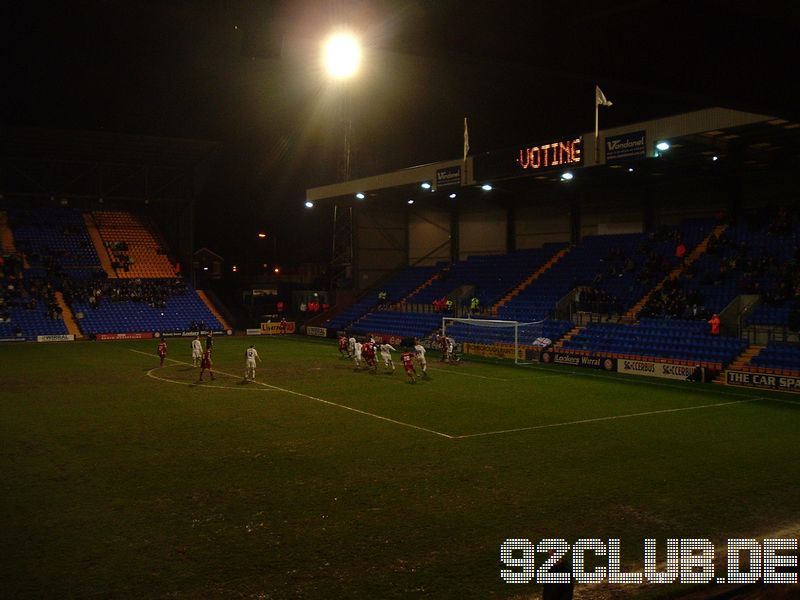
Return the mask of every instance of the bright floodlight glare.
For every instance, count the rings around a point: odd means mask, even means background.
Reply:
[[[670,149],[670,143],[666,141],[662,141],[656,144],[656,149],[660,151],[666,151]]]
[[[457,194],[455,193],[451,193],[449,196],[450,199],[453,199],[457,197]]]
[[[629,167],[628,170],[628,172],[632,173],[633,171],[634,173],[634,169],[633,167]]]
[[[421,185],[422,188],[427,190],[431,188],[431,184],[428,182],[423,182]]]
[[[357,199],[362,200],[365,198],[365,194],[360,192],[355,195],[355,196]]]
[[[485,191],[490,191],[493,189],[492,185],[488,184],[484,184],[480,187]]]
[[[264,239],[268,236],[265,234],[266,233],[260,232],[256,235],[261,239]]]
[[[314,207],[314,203],[310,201],[306,201],[305,203],[305,207],[308,208],[312,208]]]
[[[415,201],[413,199],[409,199],[407,202],[407,204],[411,205],[414,204]]]
[[[566,172],[562,174],[561,179],[565,181],[568,181],[573,179],[574,177],[574,175],[570,172]]]
[[[717,161],[719,157],[715,155],[712,157],[712,161]]]
[[[323,52],[323,63],[328,74],[335,79],[345,79],[351,77],[357,72],[361,59],[361,52],[359,42],[353,35],[346,33],[336,33],[327,39],[324,45]]]

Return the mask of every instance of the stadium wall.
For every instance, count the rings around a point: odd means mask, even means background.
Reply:
[[[516,209],[515,235],[516,239],[516,248],[520,250],[540,247],[546,243],[555,242],[568,242],[570,238],[570,218],[569,207],[555,202],[540,201],[535,204],[522,206]]]
[[[461,261],[471,255],[488,254],[501,254],[507,251],[507,212],[504,208],[477,201],[473,201],[465,206],[460,206],[459,223],[459,257]]]
[[[433,208],[422,208],[413,210],[409,215],[408,229],[409,263],[413,265],[428,266],[433,265],[440,261],[450,261],[450,221],[451,217],[449,211]]]
[[[354,212],[354,262],[356,266],[357,288],[362,289],[371,287],[397,269],[407,264],[409,259],[408,236],[408,215],[406,211],[373,205],[361,207]]]

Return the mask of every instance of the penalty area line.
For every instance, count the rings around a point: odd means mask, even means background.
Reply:
[[[454,439],[454,436],[416,425],[400,421],[327,400],[273,385],[258,381],[251,382],[278,391],[312,400],[317,402],[381,420],[405,427],[414,429],[432,434],[449,439]],[[214,370],[214,373],[238,379],[242,379],[238,376],[223,371]],[[130,351],[139,354],[153,358],[153,354],[129,348]],[[167,360],[177,364],[192,366],[190,363],[167,358]]]
[[[560,427],[606,421],[653,415],[687,411],[733,405],[758,401],[764,398],[749,398],[742,400],[694,406],[627,414],[602,417],[541,425],[502,430],[451,436],[455,439],[461,439],[504,434]]]

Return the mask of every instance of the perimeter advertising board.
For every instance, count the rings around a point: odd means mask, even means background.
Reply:
[[[271,322],[261,323],[260,326],[262,335],[279,335],[284,333],[291,334],[295,333],[295,329],[296,325],[294,321],[287,321],[285,325],[285,331],[281,329],[281,322]]]
[[[618,368],[616,359],[606,357],[591,355],[576,355],[554,351],[543,351],[540,355],[540,361],[547,364],[556,364],[610,371],[614,371]]]
[[[800,393],[800,377],[782,375],[746,372],[730,370],[726,372],[726,384],[733,386],[794,393]]]
[[[685,381],[694,377],[698,367],[683,365],[677,365],[668,363],[634,360],[620,359],[617,364],[617,371],[620,373],[678,380]]]

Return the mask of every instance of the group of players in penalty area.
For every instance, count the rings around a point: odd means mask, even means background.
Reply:
[[[191,342],[192,367],[200,368],[198,382],[202,382],[205,372],[208,371],[211,380],[215,379],[212,360],[213,338],[210,333],[206,338],[204,349],[200,339],[199,333]],[[245,351],[245,364],[244,381],[254,381],[255,377],[257,362],[261,364],[261,358],[252,343]],[[163,367],[167,354],[167,345],[166,340],[162,337],[159,342],[157,349],[157,353],[160,359],[160,366]]]
[[[339,336],[339,353],[342,358],[355,360],[355,370],[361,370],[365,367],[369,373],[376,373],[378,368],[377,356],[378,352],[387,372],[395,373],[395,367],[391,352],[399,351],[388,343],[377,343],[372,336],[362,340],[352,336],[343,335]],[[418,339],[414,338],[412,346],[400,348],[400,356],[403,367],[410,383],[416,383],[419,378],[429,379],[425,348]],[[454,338],[442,336],[436,336],[442,348],[442,356],[444,361],[458,363],[458,356],[455,351],[456,346]],[[417,373],[417,365],[420,369],[422,373]]]
[[[339,353],[344,358],[354,360],[356,370],[366,369],[373,374],[377,372],[377,353],[379,353],[387,372],[395,373],[396,368],[391,353],[399,351],[388,343],[378,343],[371,337],[362,341],[353,336],[341,335],[339,339]],[[425,348],[418,338],[414,338],[413,345],[401,349],[401,361],[410,383],[416,383],[419,377],[429,379]],[[192,366],[200,369],[198,382],[204,381],[204,375],[207,370],[211,380],[215,379],[212,359],[213,337],[208,334],[204,349],[199,334],[191,341]],[[433,342],[441,347],[443,361],[456,364],[461,360],[457,354],[455,339],[437,334]],[[245,351],[245,364],[244,381],[254,381],[257,363],[261,363],[261,358],[252,343]],[[160,359],[160,366],[163,367],[167,354],[167,341],[162,337],[157,345],[157,354]],[[421,369],[421,373],[417,373],[417,365]]]

